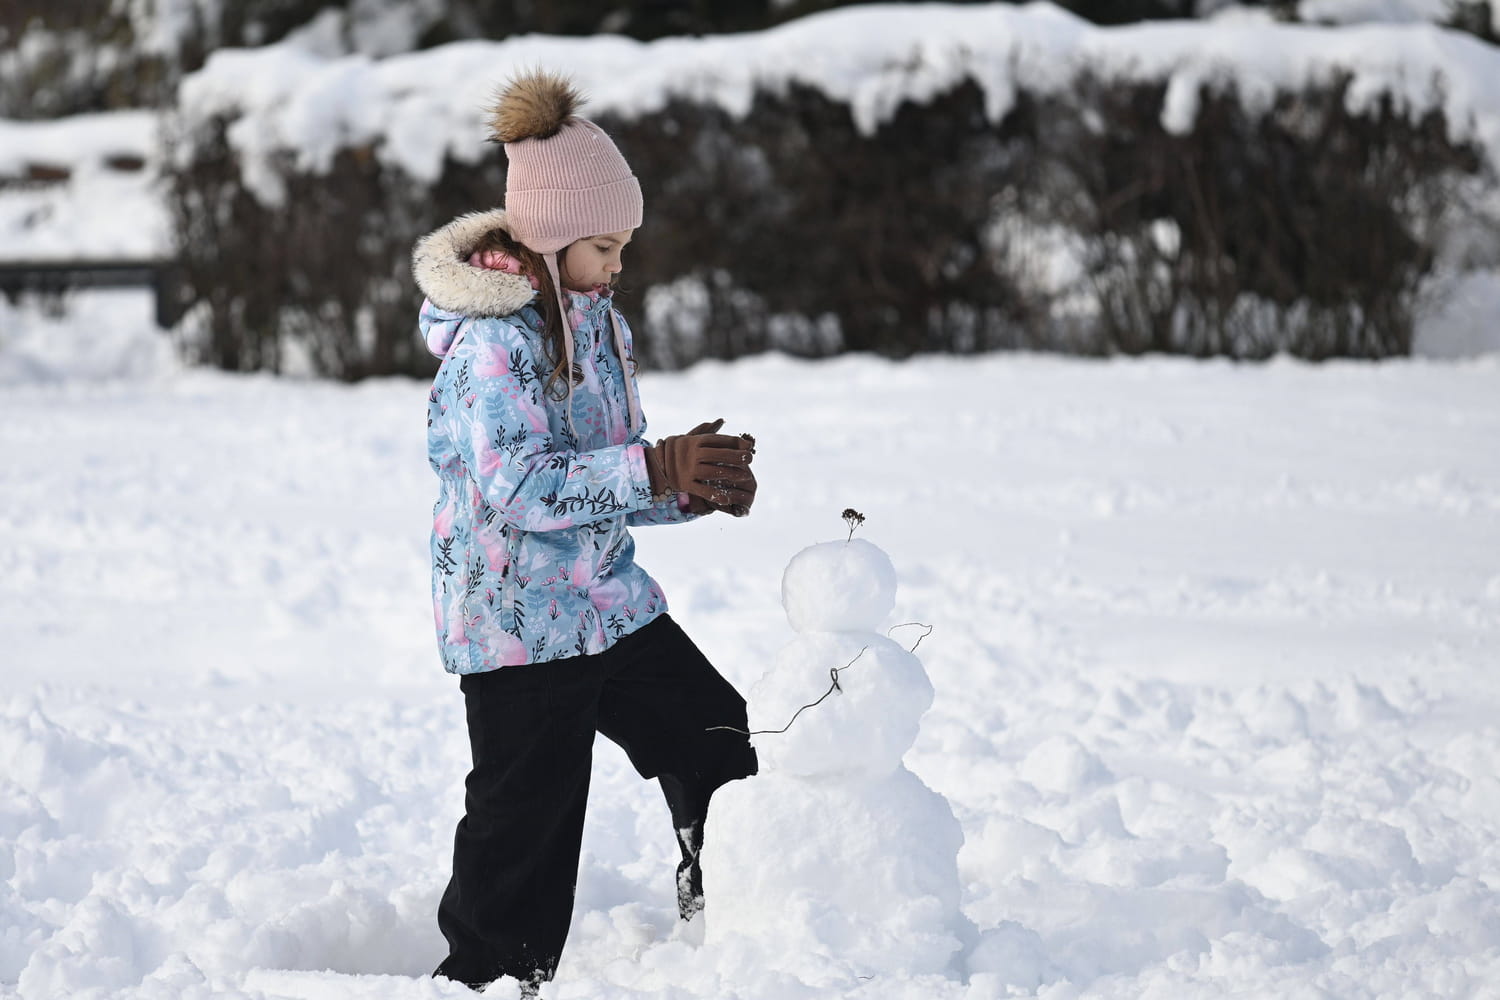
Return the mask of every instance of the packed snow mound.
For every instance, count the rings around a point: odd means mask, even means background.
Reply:
[[[80,115],[52,121],[20,122],[0,119],[0,258],[64,260],[125,258],[154,259],[171,255],[171,218],[160,176],[162,112],[139,110]],[[53,183],[32,183],[26,178],[33,167],[62,172],[68,179]]]
[[[1458,359],[1500,354],[1500,269],[1480,269],[1431,279],[1431,294],[1425,295],[1416,318],[1412,348],[1414,356],[1436,359]]]
[[[171,336],[155,325],[153,293],[141,290],[113,289],[71,293],[56,304],[25,297],[14,306],[0,296],[0,385],[42,384],[126,380],[150,382],[182,371]]]
[[[813,545],[794,556],[783,573],[782,600],[790,625],[797,631],[871,631],[879,629],[887,620],[895,603],[896,572],[888,556],[875,545],[861,538]]]
[[[815,782],[753,778],[729,784],[714,797],[704,858],[704,885],[708,900],[706,944],[715,947],[752,946],[774,958],[775,965],[811,986],[848,986],[873,973],[942,974],[953,969],[955,956],[965,946],[956,860],[964,835],[946,800],[903,766],[875,781]],[[773,857],[755,861],[772,844]]]

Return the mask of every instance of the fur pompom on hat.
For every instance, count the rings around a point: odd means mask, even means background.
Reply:
[[[580,238],[638,228],[644,215],[640,185],[612,140],[596,125],[576,114],[583,98],[566,77],[536,69],[513,78],[500,90],[489,114],[490,140],[504,144],[508,160],[505,206],[514,237],[538,254],[552,254]]]
[[[490,112],[490,140],[497,143],[510,143],[529,138],[545,139],[556,135],[569,120],[575,117],[577,109],[582,102],[582,96],[565,77],[543,71],[537,71],[514,79],[499,95]]]

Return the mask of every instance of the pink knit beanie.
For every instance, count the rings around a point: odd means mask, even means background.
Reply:
[[[491,111],[490,139],[504,144],[508,160],[505,206],[510,234],[520,243],[542,256],[553,284],[561,318],[568,315],[557,259],[558,251],[582,238],[638,228],[643,220],[643,200],[640,185],[611,139],[596,124],[575,115],[582,98],[565,78],[539,69],[514,77],[500,93]],[[642,424],[635,393],[627,389],[632,435]],[[617,316],[609,313],[620,359],[628,356]],[[566,372],[574,371],[573,337],[563,337]],[[569,377],[567,415],[569,426],[573,427],[572,381]]]
[[[490,139],[504,144],[509,163],[504,202],[512,234],[518,241],[539,254],[551,254],[584,237],[638,228],[644,215],[640,185],[612,140],[596,124],[575,115],[582,98],[566,79],[538,69],[512,79],[501,92],[491,112]]]

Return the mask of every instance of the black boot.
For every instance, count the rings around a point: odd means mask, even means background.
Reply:
[[[683,858],[678,867],[676,875],[677,899],[680,919],[689,921],[704,909],[704,897],[700,856],[703,840],[703,825],[701,821],[676,831]]]
[[[658,779],[665,794],[682,857],[676,872],[676,886],[679,917],[688,922],[704,908],[704,894],[700,856],[703,845],[707,803],[702,793],[692,789],[675,775],[663,774]]]

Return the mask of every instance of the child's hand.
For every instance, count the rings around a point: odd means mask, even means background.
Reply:
[[[737,517],[748,516],[758,486],[752,475],[750,481],[740,486],[741,490],[746,494],[742,502],[719,505],[699,496],[688,494],[687,512],[701,516],[709,514],[717,510],[723,510]],[[718,432],[724,421],[722,417],[714,421],[701,424],[689,431],[689,435],[714,434]],[[746,432],[738,436],[745,444],[748,454],[754,456],[755,438]]]
[[[753,503],[757,488],[757,483],[753,477],[744,489],[747,495],[742,502],[730,504],[720,508],[736,517],[742,517],[747,516]],[[753,436],[747,433],[742,433],[738,436],[745,444],[749,454],[754,456],[755,440]]]
[[[681,492],[696,496],[721,509],[728,509],[733,505],[747,505],[753,497],[755,481],[749,467],[753,453],[742,438],[714,433],[673,435],[659,440],[655,446],[645,446],[644,453],[652,492],[657,498]]]

